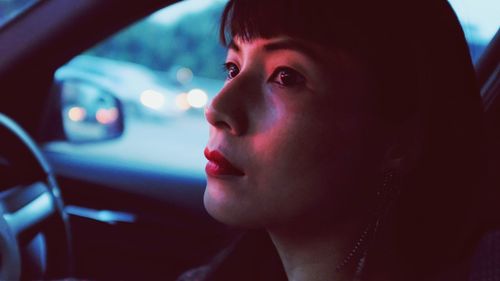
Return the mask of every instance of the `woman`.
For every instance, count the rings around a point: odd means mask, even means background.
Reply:
[[[207,180],[204,203],[209,214],[217,220],[232,226],[263,231],[250,231],[208,265],[184,275],[184,280],[429,280],[444,280],[447,272],[456,273],[472,244],[471,226],[467,219],[475,205],[481,167],[481,105],[465,41],[457,20],[446,1],[369,1],[359,2],[316,0],[229,0],[222,17],[221,40],[229,48],[226,62],[227,82],[205,111],[210,126],[210,138],[205,151]]]

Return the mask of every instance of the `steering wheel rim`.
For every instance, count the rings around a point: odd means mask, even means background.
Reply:
[[[0,215],[0,252],[2,260],[0,264],[0,280],[41,279],[61,278],[70,276],[72,268],[71,240],[67,215],[64,211],[60,192],[50,166],[34,142],[23,129],[8,117],[0,113]],[[44,250],[33,252],[26,246],[41,236],[38,242]],[[33,269],[33,264],[26,264],[26,258],[28,254],[38,267]]]

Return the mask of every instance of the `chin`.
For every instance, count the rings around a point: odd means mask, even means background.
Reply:
[[[204,195],[204,206],[209,215],[221,223],[231,226],[245,228],[258,228],[262,227],[262,220],[255,216],[255,210],[243,207],[240,200],[235,200],[235,198],[229,198],[229,196],[214,196],[207,185]]]

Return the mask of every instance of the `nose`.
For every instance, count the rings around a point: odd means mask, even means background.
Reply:
[[[223,130],[235,136],[240,136],[246,133],[249,125],[248,114],[248,106],[246,96],[249,89],[242,83],[235,78],[227,83],[222,89],[212,100],[205,110],[205,116],[210,125],[220,130]]]

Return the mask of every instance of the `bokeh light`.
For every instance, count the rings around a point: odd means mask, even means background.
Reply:
[[[164,104],[165,102],[165,97],[160,93],[154,90],[149,89],[151,90],[146,90],[141,93],[140,98],[141,103],[145,106],[156,110],[160,109]]]
[[[183,67],[179,69],[178,69],[176,73],[176,78],[179,83],[184,84],[190,83],[193,77],[193,73],[190,68]]]
[[[190,106],[197,108],[202,108],[206,105],[208,101],[208,97],[205,91],[204,91],[200,89],[193,89],[187,93],[187,100]]]
[[[85,109],[81,107],[75,106],[76,107],[71,107],[68,111],[68,116],[70,120],[75,122],[79,122],[84,120],[87,114]]]
[[[115,122],[118,118],[118,113],[119,115],[117,108],[110,108],[106,109],[104,108],[100,108],[96,113],[96,120],[100,123],[104,125],[109,124]]]
[[[188,101],[187,96],[188,98],[188,94],[186,93],[182,93],[178,95],[177,94],[175,101],[176,107],[183,111],[185,111],[191,108],[191,106]]]

